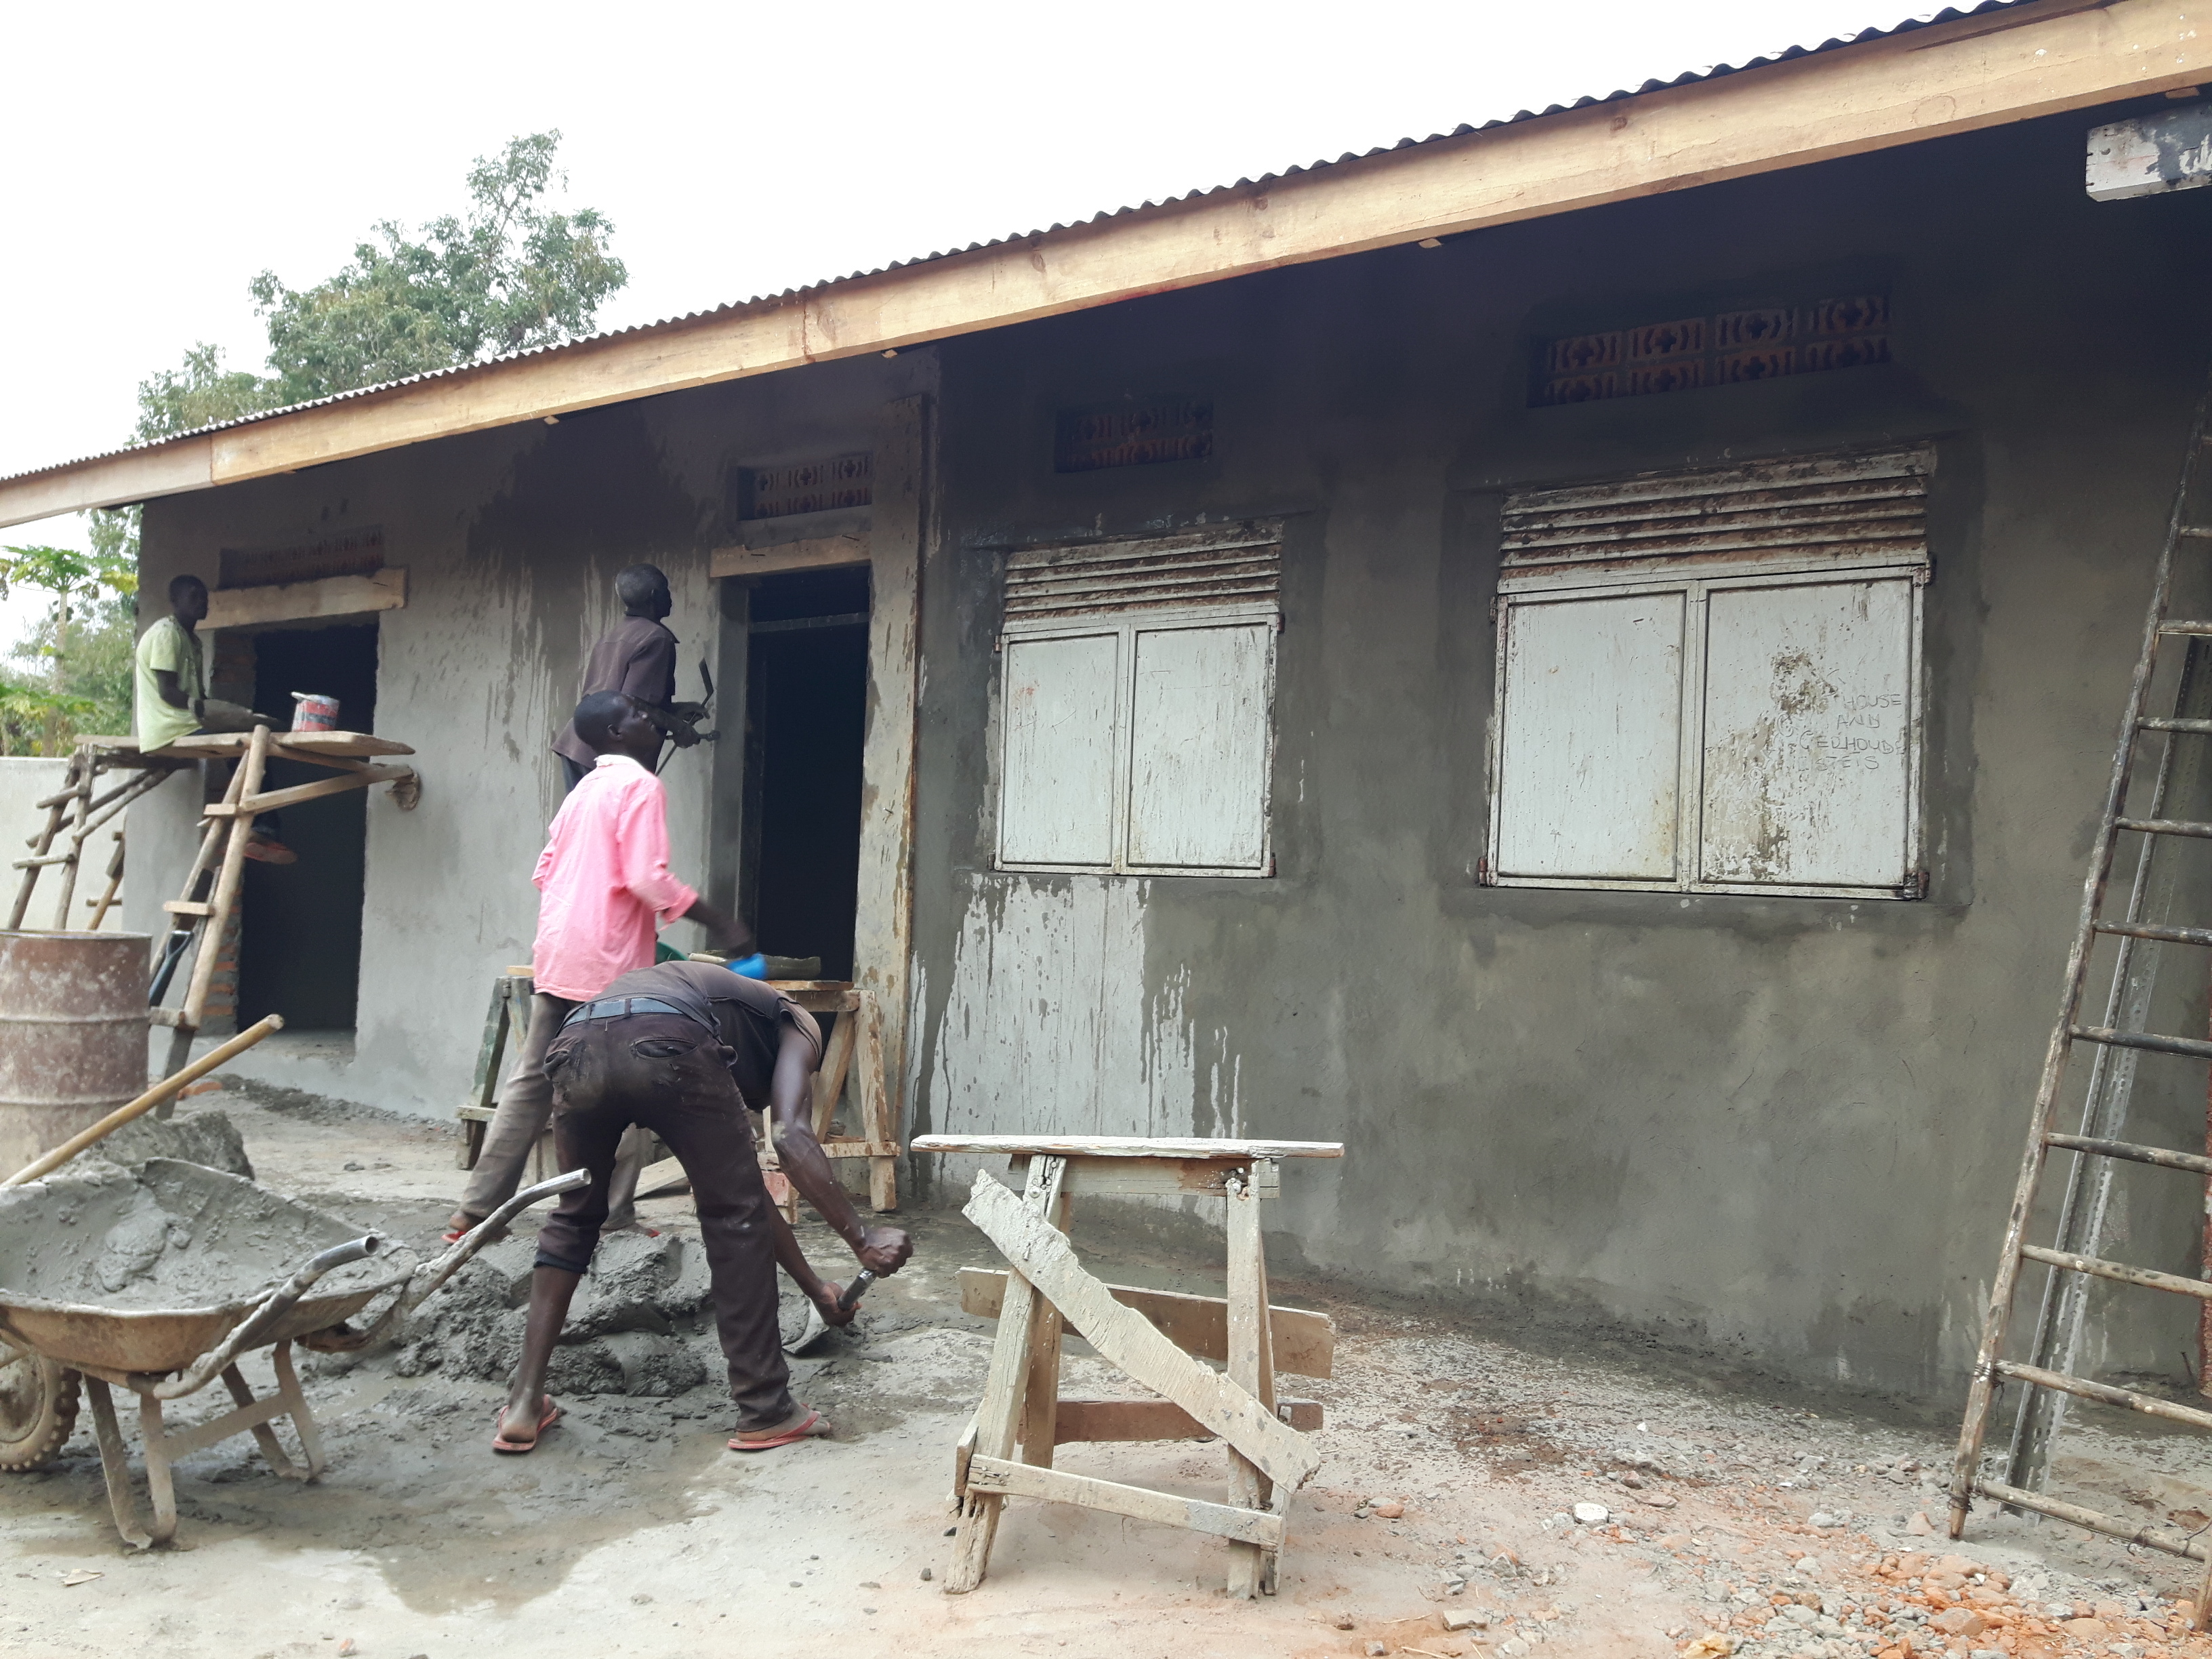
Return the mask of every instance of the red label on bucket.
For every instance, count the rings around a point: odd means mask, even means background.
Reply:
[[[295,711],[291,729],[299,732],[337,730],[340,707],[338,700],[327,696],[295,692],[291,694],[295,702]]]

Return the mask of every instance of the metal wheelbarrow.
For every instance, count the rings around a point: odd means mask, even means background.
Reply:
[[[178,1525],[171,1467],[179,1456],[247,1431],[280,1477],[312,1480],[327,1466],[321,1440],[293,1368],[292,1345],[341,1352],[375,1344],[429,1297],[526,1206],[588,1182],[575,1170],[522,1190],[434,1261],[373,1235],[351,1237],[346,1223],[235,1176],[174,1160],[150,1159],[137,1176],[113,1168],[90,1176],[54,1176],[0,1191],[0,1470],[23,1471],[46,1464],[70,1438],[81,1388],[88,1395],[110,1505],[122,1539],[138,1549],[168,1541]],[[137,1395],[153,1521],[142,1527],[111,1388]],[[236,1407],[191,1429],[165,1428],[164,1405],[193,1395],[220,1376]],[[241,1355],[270,1346],[278,1390],[257,1400],[238,1369]],[[301,1457],[288,1455],[271,1425],[289,1417]],[[348,1323],[386,1295],[390,1300],[360,1329]]]

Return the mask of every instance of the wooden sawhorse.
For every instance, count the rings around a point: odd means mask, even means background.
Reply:
[[[981,1583],[1000,1510],[1008,1496],[1042,1498],[1219,1536],[1231,1541],[1230,1595],[1273,1594],[1289,1494],[1312,1475],[1321,1458],[1297,1431],[1319,1426],[1319,1407],[1277,1400],[1273,1380],[1278,1368],[1327,1375],[1334,1331],[1325,1316],[1270,1306],[1259,1206],[1277,1193],[1280,1159],[1342,1157],[1341,1143],[1123,1138],[930,1135],[912,1142],[915,1152],[1006,1154],[1027,1172],[1020,1197],[981,1170],[964,1212],[1007,1257],[997,1335],[981,1405],[955,1452],[955,1488],[961,1504],[957,1542],[945,1589],[958,1595]],[[1227,1297],[1177,1297],[1105,1285],[1082,1268],[1066,1235],[1071,1201],[1079,1195],[1218,1196],[1226,1200]],[[1054,1469],[1054,1446],[1073,1441],[1166,1440],[1218,1436],[1228,1447],[1228,1503],[1214,1504]],[[1061,1401],[1059,1394],[1061,1336],[1072,1329],[1108,1361],[1164,1398],[1134,1401]],[[988,1275],[975,1275],[978,1304],[988,1299]],[[1225,1358],[1225,1375],[1200,1361]]]
[[[455,1113],[462,1126],[462,1143],[457,1160],[464,1171],[475,1167],[502,1088],[510,1045],[518,1057],[526,1034],[534,992],[533,966],[524,964],[505,968],[493,981],[486,1022],[468,1100]],[[549,1128],[533,1151],[530,1181],[544,1180],[553,1161]]]
[[[881,1008],[876,998],[846,981],[817,980],[769,981],[810,1013],[830,1012],[838,1016],[814,1084],[812,1126],[817,1140],[831,1158],[863,1158],[869,1159],[869,1201],[873,1211],[888,1212],[897,1209],[896,1159],[901,1151],[898,1125],[894,1121],[884,1061]],[[849,1075],[854,1084],[860,1133],[835,1136],[830,1131]]]

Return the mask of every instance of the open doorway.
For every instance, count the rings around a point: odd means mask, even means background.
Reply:
[[[367,791],[356,790],[295,805],[281,811],[276,834],[298,857],[289,866],[247,861],[242,890],[238,1004],[240,1027],[273,1012],[283,1016],[289,1030],[350,1030],[356,1024],[364,901]],[[340,702],[339,726],[347,731],[374,732],[379,628],[372,623],[263,630],[252,635],[253,707],[270,715],[289,716],[295,690],[335,696]],[[274,790],[328,778],[327,770],[272,760],[263,787]]]
[[[851,979],[854,968],[867,677],[869,569],[864,565],[763,577],[750,593],[744,854],[739,902],[754,924],[763,950],[775,956],[820,957],[823,978]]]

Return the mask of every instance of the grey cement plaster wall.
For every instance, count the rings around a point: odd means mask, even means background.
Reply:
[[[671,576],[682,696],[697,696],[697,661],[718,653],[721,613],[707,571],[710,549],[738,539],[737,471],[868,447],[883,403],[928,388],[934,365],[923,353],[626,404],[150,504],[145,520],[143,591],[157,595],[180,569],[215,574],[221,549],[280,548],[344,529],[381,525],[388,563],[409,568],[409,604],[381,614],[376,731],[413,745],[422,781],[421,805],[404,813],[379,789],[370,799],[358,1031],[352,1052],[318,1042],[291,1060],[282,1043],[259,1068],[289,1081],[397,1109],[443,1116],[466,1097],[493,975],[529,958],[537,907],[530,875],[562,788],[550,742],[568,715],[589,644],[620,614],[611,583],[624,565],[649,560]],[[186,791],[164,789],[132,811],[131,927],[152,929],[191,854],[192,802]],[[710,750],[680,753],[665,765],[673,868],[696,885],[708,880]],[[677,923],[670,942],[696,949],[696,929]]]
[[[1513,1296],[1750,1356],[1800,1375],[1911,1391],[1954,1387],[1972,1357],[2182,439],[2211,342],[2200,276],[2212,246],[2212,197],[2096,206],[2082,196],[2081,116],[1295,270],[947,343],[944,346],[945,546],[926,586],[927,685],[919,804],[915,1130],[1256,1133],[1347,1142],[1347,1161],[1288,1174],[1278,1245],[1326,1271],[1474,1302]],[[1928,617],[1929,900],[1903,904],[1479,887],[1500,489],[1907,439],[1937,443]],[[1000,549],[1278,513],[1287,517],[1271,881],[1000,875],[991,871],[988,729]],[[1531,339],[1871,284],[1893,295],[1897,362],[1879,368],[1555,410],[1526,406]],[[1148,392],[1211,394],[1218,450],[1210,460],[1064,477],[1051,471],[1051,411]],[[2196,1196],[2185,1178],[2126,1175],[2119,1228],[2130,1258],[2193,1273]],[[2192,1310],[2137,1293],[2106,1299],[2102,1366],[2179,1372]],[[2193,1146],[2204,1133],[2202,1066],[2146,1066],[2136,1122],[2146,1137]],[[2164,1030],[2204,1028],[2203,960],[2173,965]]]
[[[2104,112],[1241,281],[854,363],[833,364],[152,504],[146,520],[145,591],[217,554],[380,523],[411,602],[384,617],[378,727],[421,750],[424,801],[411,816],[373,800],[359,1047],[313,1080],[332,1091],[442,1115],[466,1089],[489,974],[526,954],[535,908],[527,877],[559,787],[546,751],[621,565],[651,557],[674,579],[685,676],[716,626],[705,552],[732,538],[732,469],[865,447],[890,398],[935,393],[939,488],[924,590],[910,1129],[1266,1133],[1346,1141],[1342,1164],[1291,1170],[1271,1235],[1279,1260],[1485,1307],[1511,1299],[1746,1355],[1803,1376],[1910,1391],[1954,1387],[1973,1345],[2183,431],[2212,340],[2197,280],[2212,246],[2212,198],[2195,193],[2099,207],[2081,193],[2082,133]],[[1479,887],[1501,489],[1908,439],[1936,443],[1928,638],[1929,900],[1892,904]],[[1285,516],[1272,880],[1004,876],[991,870],[989,759],[1001,550],[1261,514]],[[1527,408],[1527,351],[1534,337],[1872,284],[1893,295],[1897,362],[1881,368],[1568,409]],[[1062,477],[1050,462],[1053,411],[1130,394],[1196,392],[1216,401],[1218,452],[1209,461]],[[2179,1178],[2126,1174],[2115,1247],[2146,1264],[2194,1271],[2194,1200]],[[2188,1311],[2131,1295],[2100,1304],[2103,1368],[2177,1370]],[[189,848],[182,792],[134,813],[132,927],[149,927]],[[2194,1146],[2205,1126],[2202,1066],[2147,1064],[2136,1125],[2146,1139]],[[679,756],[669,770],[678,867],[728,878],[728,848],[711,846],[707,764]],[[2163,1030],[2204,1029],[2203,965],[2185,961],[2165,981]]]

